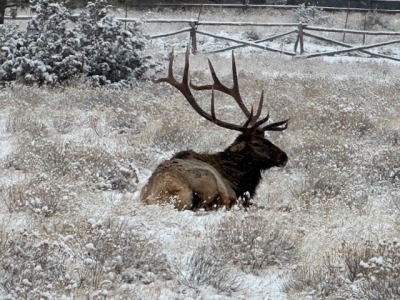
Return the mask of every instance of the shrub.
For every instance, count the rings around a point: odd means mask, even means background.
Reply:
[[[223,292],[229,295],[230,293],[239,289],[241,285],[241,281],[239,277],[234,274],[233,270],[229,267],[228,263],[220,249],[213,247],[199,246],[185,262],[185,266],[183,267],[173,266],[172,271],[177,279],[182,285],[187,286],[193,289],[198,289],[204,286],[211,286],[220,292]]]
[[[353,297],[359,299],[398,299],[400,295],[400,245],[397,240],[389,241],[381,241],[377,244],[369,240],[362,242],[349,242],[343,241],[339,250],[332,249],[324,254],[321,265],[313,266],[309,263],[300,265],[293,273],[292,281],[289,288],[293,291],[301,292],[308,290],[312,290],[314,294],[320,297],[332,299],[341,298],[345,295],[347,299]]]
[[[57,181],[50,180],[44,176],[38,176],[28,181],[16,183],[6,189],[2,194],[2,202],[6,205],[9,212],[14,212],[23,211],[28,209],[37,215],[45,217],[48,217],[68,212],[72,207],[73,200],[75,200],[76,194],[72,192]]]
[[[109,219],[105,221],[90,219],[88,224],[78,232],[76,234],[76,241],[75,245],[78,247],[84,247],[85,253],[84,258],[85,270],[91,273],[91,276],[85,276],[79,275],[81,284],[98,286],[97,276],[92,276],[101,271],[102,277],[111,272],[123,282],[130,283],[135,281],[139,281],[147,284],[154,281],[158,277],[168,280],[171,279],[169,267],[165,255],[161,253],[157,247],[145,238],[141,237],[133,230],[128,227],[125,222]]]
[[[8,295],[9,299],[66,299],[78,297],[89,290],[93,295],[98,294],[108,295],[117,287],[127,283],[142,283],[147,284],[157,279],[170,280],[171,276],[166,258],[158,250],[157,246],[151,243],[145,238],[141,237],[125,225],[123,221],[108,220],[103,222],[99,220],[90,219],[88,223],[81,223],[69,224],[68,230],[63,230],[57,234],[53,234],[30,230],[4,232],[0,232],[0,280],[1,286]]]
[[[95,189],[108,190],[123,190],[136,191],[137,177],[135,166],[126,161],[120,154],[106,151],[102,148],[96,146],[92,147],[73,142],[62,142],[43,139],[37,139],[32,142],[22,144],[16,151],[16,155],[9,156],[5,164],[6,168],[18,170],[29,170],[36,173],[46,172],[51,175],[52,180],[57,180],[61,178],[65,180],[72,180],[76,184],[84,182],[85,186],[91,186]]]
[[[72,78],[80,74],[86,75],[94,85],[112,84],[120,87],[144,78],[146,71],[155,66],[150,63],[150,57],[143,53],[146,40],[135,24],[122,28],[122,23],[109,14],[109,7],[105,0],[97,0],[93,3],[89,2],[85,10],[76,18],[61,4],[48,0],[31,0],[31,7],[36,11],[37,16],[29,22],[25,32],[18,31],[15,26],[5,26],[1,29],[0,42],[2,46],[0,56],[0,80],[10,81],[15,80],[29,84],[56,84]]]
[[[389,299],[400,299],[400,244],[396,238],[393,241],[381,240],[375,248],[374,246],[374,255],[368,259],[360,261],[360,266],[363,271],[360,275],[366,282],[363,287],[363,291],[368,299],[378,300]]]
[[[295,11],[295,15],[298,21],[298,22],[307,23],[313,23],[317,22],[322,18],[321,13],[322,10],[316,6],[310,6],[306,7],[303,3]]]
[[[252,217],[242,220],[232,219],[222,222],[217,230],[214,243],[217,249],[224,249],[224,256],[231,261],[243,271],[247,273],[253,273],[257,274],[260,270],[264,269],[271,265],[280,265],[291,258],[294,252],[294,248],[290,240],[286,238],[282,231],[265,221],[265,219]]]
[[[69,255],[65,244],[59,243],[51,239],[43,239],[37,232],[29,231],[22,231],[20,232],[9,232],[0,236],[0,279],[5,289],[10,295],[19,299],[28,299],[39,298],[48,292],[50,284],[52,286],[50,289],[56,289],[65,280],[67,269],[63,262],[68,259]]]
[[[308,292],[312,291],[316,298],[314,299],[324,299],[334,293],[338,288],[340,283],[337,281],[337,277],[329,273],[326,269],[314,268],[304,265],[300,265],[302,266],[297,267],[293,274],[293,278],[290,284],[289,289],[296,292]]]

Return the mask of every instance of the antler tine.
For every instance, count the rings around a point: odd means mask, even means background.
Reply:
[[[257,112],[253,119],[254,121],[258,120],[259,116],[260,117],[262,110],[262,108],[264,100],[264,90],[262,90],[259,103],[258,107]]]
[[[254,118],[253,111],[253,107],[251,107],[250,115],[249,116],[245,123],[243,125],[244,128],[248,128],[249,124],[251,123]]]
[[[253,125],[251,127],[252,130],[260,130],[263,132],[268,130],[271,131],[282,131],[286,129],[287,128],[289,119],[286,120],[273,123],[260,128],[259,127],[263,124],[269,120],[269,112],[268,112],[266,117],[265,117],[260,120],[258,120],[261,114],[263,102],[264,100],[264,91],[262,91],[258,108],[257,112],[253,119],[254,121]]]
[[[263,132],[268,131],[282,131],[286,129],[287,129],[288,125],[289,119],[286,120],[273,123],[260,128],[260,126],[269,120],[269,113],[268,111],[267,116],[257,121],[261,114],[263,102],[264,100],[264,91],[262,91],[258,108],[257,112],[253,119],[252,119],[254,123],[253,124],[250,128],[252,131],[259,131]]]
[[[182,81],[183,84],[188,87],[189,77],[189,48],[188,46],[185,55],[185,63],[183,76]]]
[[[269,117],[269,112],[268,112],[266,117],[265,117],[260,120],[258,120],[261,114],[264,100],[264,91],[262,90],[259,103],[258,106],[256,115],[254,115],[251,121],[252,126],[251,127],[252,129],[256,129],[264,123],[268,121]]]
[[[204,85],[198,86],[190,82],[190,87],[194,89],[195,90],[205,90],[216,89],[227,94],[229,94],[231,93],[231,89],[227,87],[222,84],[217,76],[213,66],[210,60],[210,59],[207,58],[208,63],[212,78],[213,78],[213,84]]]
[[[215,109],[214,93],[214,88],[212,88],[211,104],[211,115],[214,120],[216,120]]]
[[[251,128],[254,129],[259,129],[257,128],[261,126],[261,125],[269,120],[269,111],[267,115],[267,116],[258,121],[253,124]]]
[[[172,49],[172,50],[169,54],[169,64],[168,73],[168,77],[172,77],[173,79],[173,70],[174,54],[174,49]]]
[[[175,87],[180,84],[175,80],[173,73],[173,68],[174,54],[174,50],[173,48],[169,54],[169,63],[168,72],[168,76],[166,77],[155,79],[151,80],[155,83],[159,83],[164,82],[169,83]]]
[[[216,90],[226,94],[234,98],[238,105],[246,116],[246,117],[250,117],[250,112],[244,103],[242,99],[240,94],[237,73],[236,64],[234,54],[232,50],[232,67],[233,87],[229,88],[221,83],[221,82],[217,76],[214,68],[210,60],[208,58],[208,62],[211,74],[213,80],[213,84],[204,85],[198,86],[190,82],[190,87],[196,90],[211,90],[213,87],[215,91]]]
[[[282,131],[288,128],[288,123],[290,119],[286,119],[286,120],[273,123],[265,126],[261,128],[261,130],[262,132],[267,131]]]

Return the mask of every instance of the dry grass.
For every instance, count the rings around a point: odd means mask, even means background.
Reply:
[[[46,298],[54,296],[56,291],[66,297],[82,296],[90,291],[91,299],[97,299],[93,295],[102,294],[107,297],[106,289],[113,289],[123,284],[131,284],[136,281],[148,284],[159,278],[170,281],[171,277],[168,265],[163,255],[158,252],[156,245],[139,236],[122,222],[107,220],[103,221],[91,219],[87,224],[78,222],[72,226],[60,227],[58,232],[49,233],[30,230],[7,232],[3,232],[0,239],[1,267],[0,279],[3,287],[11,297],[31,299],[36,298]]]
[[[180,266],[172,265],[172,271],[179,282],[183,285],[199,291],[203,287],[210,286],[214,288],[220,293],[228,295],[232,295],[232,292],[242,289],[240,277],[234,274],[228,260],[225,259],[224,255],[220,252],[222,248],[217,248],[205,246],[199,246],[187,260],[183,262],[185,266]]]
[[[250,273],[259,274],[261,270],[266,269],[273,265],[277,265],[281,267],[291,261],[292,261],[295,254],[294,240],[293,236],[289,236],[287,232],[285,234],[285,226],[274,224],[270,219],[268,220],[262,217],[254,216],[241,219],[234,218],[226,220],[220,223],[213,238],[216,251],[221,251],[224,259],[230,261],[246,273]]]
[[[373,241],[369,240],[357,242],[351,241],[349,242],[343,241],[339,249],[332,249],[324,254],[322,264],[318,266],[312,265],[300,265],[293,273],[293,277],[291,281],[290,289],[301,293],[294,293],[293,297],[297,297],[305,292],[312,294],[318,298],[331,299],[336,299],[339,297],[370,299],[396,299],[399,295],[399,286],[398,282],[399,274],[399,247],[397,239],[390,241]]]

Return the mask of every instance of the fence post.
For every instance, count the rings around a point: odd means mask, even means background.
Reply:
[[[364,19],[364,31],[366,31],[367,25],[367,20],[368,10],[365,14]],[[363,45],[365,45],[366,36],[364,32],[363,37]]]
[[[128,2],[127,1],[129,0],[125,0],[125,18],[129,17],[128,16]],[[127,23],[126,21],[124,27],[126,31],[127,28]]]
[[[196,31],[198,24],[197,20],[192,22],[189,23],[189,24],[191,28],[190,33],[191,46],[192,50],[192,54],[196,54],[197,50],[197,40]]]
[[[304,26],[303,28],[303,23],[300,23],[299,26],[299,30],[300,46],[300,54],[303,54],[304,52],[304,41],[303,30]]]
[[[294,47],[294,52],[296,53],[299,44],[300,42],[300,54],[303,54],[304,50],[303,30],[303,23],[301,22],[298,24],[297,37]]]
[[[348,21],[350,10],[350,0],[348,0],[348,6],[346,14],[345,25],[345,29],[347,29]],[[344,31],[343,36],[343,40],[341,41],[345,42],[345,38],[346,34]]]
[[[304,46],[303,31],[303,27],[304,27],[302,22],[300,22],[298,26],[298,34],[297,39],[295,43],[294,52],[296,52],[298,45],[299,43],[300,45],[300,54],[303,54],[304,52]]]

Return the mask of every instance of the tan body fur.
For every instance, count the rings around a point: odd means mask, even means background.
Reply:
[[[216,169],[209,164],[195,159],[182,159],[174,158],[159,165],[147,183],[143,188],[141,194],[141,200],[147,204],[161,204],[172,203],[177,210],[193,209],[193,205],[197,208],[209,208],[223,206],[230,207],[236,203],[236,196],[235,192],[231,187],[228,181],[226,181]]]

